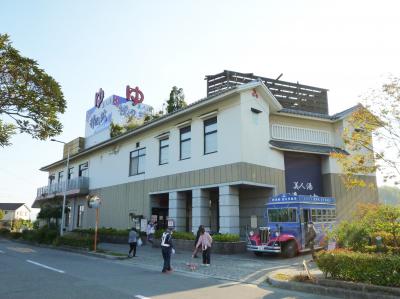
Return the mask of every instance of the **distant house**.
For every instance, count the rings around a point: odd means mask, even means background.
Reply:
[[[5,215],[4,215],[3,219],[0,220],[0,222],[5,223],[9,223],[15,220],[19,219],[26,220],[30,220],[31,214],[31,210],[23,203],[0,203],[0,210],[3,210]]]

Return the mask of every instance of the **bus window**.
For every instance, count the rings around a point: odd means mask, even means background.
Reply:
[[[297,215],[296,210],[298,209],[292,208],[284,208],[282,209],[268,209],[268,216],[269,222],[297,222]]]
[[[321,221],[324,222],[328,221],[327,214],[327,210],[326,209],[322,209],[322,217]]]
[[[312,222],[317,222],[316,217],[316,209],[312,209],[311,214],[312,212],[311,217]]]
[[[321,222],[322,220],[322,210],[320,209],[315,210],[317,211],[316,222]]]

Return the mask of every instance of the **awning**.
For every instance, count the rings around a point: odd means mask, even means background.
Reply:
[[[328,155],[331,153],[342,153],[348,155],[348,152],[337,147],[326,146],[320,145],[300,143],[282,141],[274,140],[270,140],[269,142],[272,147],[285,151],[301,152],[308,153],[312,153],[319,154]]]

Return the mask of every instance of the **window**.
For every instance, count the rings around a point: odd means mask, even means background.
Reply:
[[[129,175],[133,175],[142,174],[145,172],[145,160],[146,150],[147,149],[144,148],[130,152],[130,166]]]
[[[79,166],[79,177],[88,177],[88,162],[87,162],[85,163],[84,163],[80,165]]]
[[[161,139],[159,142],[159,164],[161,165],[166,164],[168,163],[169,149],[169,138],[164,138],[166,139]]]
[[[312,209],[312,221],[315,222],[331,222],[336,220],[336,214],[335,209]]]
[[[81,227],[83,223],[84,209],[84,205],[78,205],[78,212],[77,223],[77,227]]]
[[[52,173],[49,177],[49,185],[52,185],[55,181],[55,175],[53,174]]]
[[[295,208],[284,208],[282,209],[268,209],[268,218],[269,222],[296,222],[297,220],[296,211],[298,210]]]
[[[74,167],[72,167],[68,169],[68,180],[70,180],[73,176],[74,171]]]
[[[58,174],[58,182],[59,184],[62,180],[63,182],[64,171],[60,171]]]
[[[191,156],[191,127],[189,126],[180,129],[180,160],[189,159]]]
[[[204,121],[204,154],[208,154],[212,153],[217,152],[217,117],[213,117]]]

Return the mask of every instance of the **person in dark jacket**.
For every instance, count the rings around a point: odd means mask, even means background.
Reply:
[[[195,248],[193,253],[192,256],[193,258],[197,258],[198,257],[197,254],[198,249],[197,246],[198,241],[201,234],[201,232],[204,228],[204,226],[202,225],[200,225],[197,232],[194,244],[194,248]]]
[[[315,241],[317,234],[315,227],[312,221],[311,221],[307,224],[306,233],[306,247],[309,247],[312,257],[312,258],[315,262],[316,257],[315,254],[314,245],[315,247]]]
[[[136,253],[137,239],[137,233],[135,228],[133,226],[131,230],[129,233],[128,244],[129,242],[130,248],[128,255],[129,258],[132,257],[135,257]],[[131,257],[131,252],[133,251],[133,255]]]
[[[172,240],[172,229],[168,228],[163,234],[161,240],[161,246],[162,254],[164,262],[163,266],[162,273],[168,273],[172,271],[171,264],[171,254],[175,252],[174,246]]]

